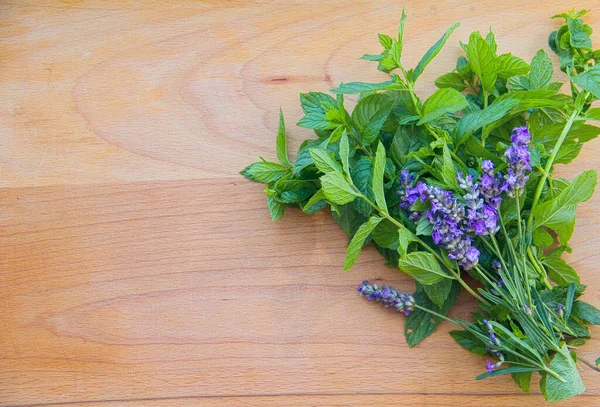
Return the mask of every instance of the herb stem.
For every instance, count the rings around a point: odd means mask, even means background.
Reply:
[[[540,266],[538,260],[533,254],[531,247],[527,247],[527,254],[532,264],[538,273],[543,279],[542,281],[544,284],[548,289],[552,289],[553,288],[551,284],[549,283],[547,274],[544,269]]]
[[[530,230],[533,220],[533,212],[539,201],[543,188],[550,173],[555,159],[561,146],[572,126],[576,118],[580,113],[578,109],[575,109],[572,113],[564,127],[552,151],[551,155],[546,164],[540,180],[539,180],[532,203],[527,223],[527,230]]]

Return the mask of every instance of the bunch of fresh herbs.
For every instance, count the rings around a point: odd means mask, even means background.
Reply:
[[[560,257],[571,250],[569,242],[574,229],[577,204],[591,198],[598,180],[596,171],[585,171],[571,181],[554,176],[555,164],[567,164],[577,157],[584,143],[598,136],[600,129],[585,122],[600,121],[600,108],[590,107],[600,96],[600,50],[594,50],[589,36],[593,30],[580,19],[586,12],[571,11],[554,17],[564,19],[566,23],[550,35],[549,46],[557,54],[570,86],[569,94],[559,93],[562,83],[553,81],[552,61],[544,50],[538,51],[530,63],[510,53],[498,55],[495,35],[490,31],[485,37],[475,31],[461,47],[466,55],[459,57],[454,70],[435,79],[436,91],[423,102],[415,92],[415,85],[426,67],[441,50],[459,23],[452,25],[411,70],[403,66],[402,59],[406,15],[403,11],[396,38],[379,33],[382,53],[362,57],[378,63],[378,69],[388,74],[390,79],[380,83],[349,82],[331,90],[336,96],[315,92],[299,95],[304,114],[297,126],[313,129],[318,138],[303,141],[294,164],[288,159],[283,113],[280,117],[276,146],[279,162],[259,161],[241,171],[246,178],[266,185],[267,205],[273,220],[281,219],[287,206],[298,207],[310,215],[329,206],[334,219],[350,237],[343,270],[349,271],[365,245],[372,242],[388,263],[416,279],[417,291],[411,295],[365,281],[359,288],[360,294],[406,314],[405,333],[408,344],[412,347],[431,334],[444,319],[462,328],[451,332],[453,338],[472,353],[488,356],[487,371],[476,379],[509,373],[522,390],[529,392],[533,371],[541,374],[540,387],[545,399],[557,402],[585,391],[576,363],[580,361],[598,371],[595,365],[578,357],[576,351],[590,337],[589,324],[600,324],[600,310],[578,299],[585,290],[576,271]],[[477,299],[481,309],[473,314],[473,322],[448,317],[462,287]],[[343,104],[345,94],[359,94],[358,103],[350,114]],[[467,284],[465,273],[476,279],[476,284]]]

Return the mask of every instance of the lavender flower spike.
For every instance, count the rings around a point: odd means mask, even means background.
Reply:
[[[519,197],[523,192],[527,181],[529,177],[528,172],[531,171],[530,158],[530,153],[528,150],[528,146],[531,136],[527,127],[523,126],[514,129],[511,138],[511,145],[506,151],[504,156],[508,163],[507,173],[502,188],[511,198]]]
[[[405,316],[408,316],[415,308],[416,303],[412,295],[399,292],[391,286],[387,287],[383,284],[381,288],[376,284],[371,284],[365,280],[357,289],[359,293],[369,301],[374,300],[385,306],[387,308],[392,307],[398,311],[403,312]]]

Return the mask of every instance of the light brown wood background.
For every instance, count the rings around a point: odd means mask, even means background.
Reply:
[[[242,179],[237,172],[260,155],[273,160],[278,108],[285,110],[292,151],[311,133],[292,126],[301,116],[297,93],[311,90],[324,91],[346,80],[380,81],[385,77],[370,63],[356,59],[363,53],[379,51],[376,32],[395,33],[402,2],[311,1],[305,2],[212,1],[0,1],[0,406],[383,406],[543,406],[541,395],[523,395],[508,377],[474,382],[473,377],[484,371],[485,357],[471,356],[450,340],[448,324],[412,351],[404,342],[402,316],[365,302],[353,290],[365,278],[390,282],[410,292],[414,284],[399,271],[385,267],[375,250],[368,248],[352,272],[341,274],[346,238],[325,212],[310,217],[292,209],[277,223],[270,222],[261,186]],[[587,20],[600,31],[600,7],[593,1],[526,2],[512,1],[407,1],[406,65],[412,66],[452,21],[463,21],[445,49],[420,80],[419,92],[432,93],[434,77],[451,69],[470,30],[494,27],[502,52],[513,51],[529,59],[558,24],[548,17],[569,7],[597,8]],[[579,208],[572,255],[566,256],[589,286],[586,300],[600,306],[599,252],[600,194]],[[583,169],[600,167],[600,140],[594,140],[572,166],[559,171],[570,178]],[[600,375],[582,370],[588,393],[563,405],[600,406]],[[593,328],[594,339],[580,350],[591,361],[600,355],[599,329]],[[454,312],[465,317],[476,305],[464,296]]]

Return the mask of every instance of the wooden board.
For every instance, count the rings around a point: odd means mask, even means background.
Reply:
[[[448,323],[422,345],[410,350],[403,339],[403,318],[364,301],[353,290],[362,279],[382,280],[411,291],[414,286],[408,277],[384,265],[372,247],[366,250],[351,273],[341,274],[346,238],[325,212],[310,216],[290,210],[281,222],[270,222],[261,186],[243,180],[237,172],[260,155],[272,159],[279,106],[284,107],[293,151],[310,132],[291,126],[301,117],[297,94],[302,91],[324,90],[348,80],[380,81],[385,77],[359,55],[379,50],[376,32],[395,32],[402,4],[388,1],[358,3],[349,1],[273,2],[243,1],[9,1],[0,3],[0,406],[15,406],[366,406],[543,405],[541,395],[523,395],[507,377],[476,382],[472,378],[484,370],[485,358],[469,355],[450,340]],[[463,21],[446,48],[421,78],[418,91],[425,95],[433,92],[433,79],[453,66],[462,40],[474,29],[495,29],[501,52],[516,51],[529,60],[558,24],[547,17],[571,7],[593,9],[594,1],[528,3],[514,0],[502,2],[461,1],[407,2],[406,64],[411,67],[452,21]],[[600,200],[600,193],[579,208],[572,255],[566,256],[589,286],[586,300],[600,306],[598,235]],[[571,178],[583,169],[600,167],[600,142],[595,139],[562,175]],[[600,380],[589,369],[582,371],[588,393],[563,405],[600,406]],[[600,356],[599,329],[593,328],[595,338],[580,350],[588,360]],[[476,305],[464,295],[455,313],[466,318]],[[599,9],[588,20],[600,30]]]

